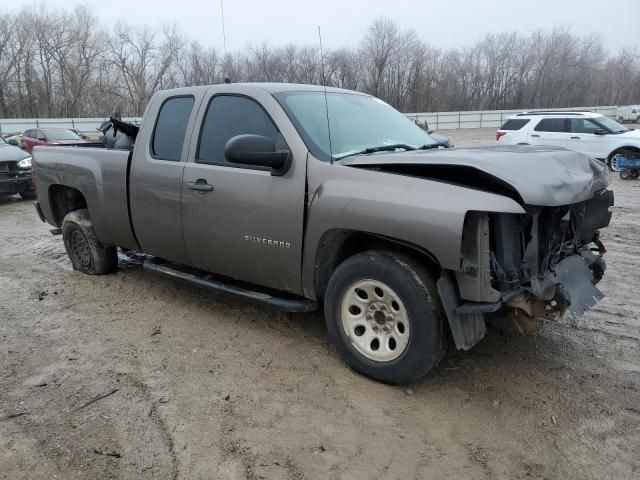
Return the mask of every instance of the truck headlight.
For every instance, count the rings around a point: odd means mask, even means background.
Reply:
[[[18,167],[22,169],[31,169],[32,167],[32,157],[30,156],[21,160],[17,163]]]

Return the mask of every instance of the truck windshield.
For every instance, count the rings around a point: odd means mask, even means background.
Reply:
[[[438,143],[431,136],[402,114],[381,100],[367,95],[327,92],[326,105],[324,93],[320,91],[313,92],[286,92],[274,94],[314,156],[322,161],[331,161],[369,149],[374,150],[379,154],[387,153],[393,149],[379,149],[385,146],[402,145],[417,148]]]

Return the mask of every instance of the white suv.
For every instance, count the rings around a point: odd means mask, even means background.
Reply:
[[[568,111],[546,111],[540,112],[521,113],[509,118],[496,133],[497,143],[503,145],[548,145],[561,147],[580,152],[604,161],[610,166],[612,160],[616,154],[634,153],[640,154],[640,130],[629,129],[606,116],[592,112]]]

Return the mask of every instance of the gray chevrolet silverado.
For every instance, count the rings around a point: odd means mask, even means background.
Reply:
[[[36,147],[33,160],[40,218],[62,231],[64,244],[75,269],[88,274],[105,274],[117,271],[117,247],[146,253],[144,268],[209,289],[233,293],[290,311],[307,311],[323,306],[329,336],[348,364],[363,374],[387,383],[407,383],[422,377],[440,361],[450,340],[460,349],[469,349],[485,335],[485,317],[499,311],[509,314],[523,333],[533,333],[539,319],[557,319],[564,314],[580,315],[603,297],[596,285],[606,270],[598,231],[609,224],[613,202],[605,164],[581,154],[559,148],[494,146],[469,149],[446,149],[400,113],[373,96],[340,89],[288,84],[228,84],[161,91],[152,97],[140,128],[122,128],[128,141],[118,142],[124,149],[66,147]]]

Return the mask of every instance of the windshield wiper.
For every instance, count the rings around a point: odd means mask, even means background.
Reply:
[[[441,142],[437,142],[433,144],[428,144],[424,145],[419,148],[421,150],[426,150],[438,148],[440,147],[449,148],[449,146],[448,145]]]
[[[410,145],[398,143],[396,144],[383,145],[375,147],[369,147],[359,152],[359,154],[369,154],[379,152],[390,151],[394,151],[398,149],[411,150],[415,150],[416,148]]]
[[[340,160],[350,156],[371,154],[372,153],[381,152],[394,151],[398,149],[403,149],[408,151],[412,150],[416,150],[416,147],[406,144],[398,143],[396,144],[391,144],[365,148],[365,149],[358,152],[349,153],[336,158],[336,160]]]

